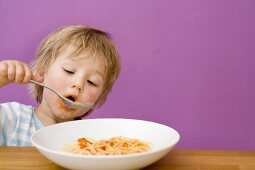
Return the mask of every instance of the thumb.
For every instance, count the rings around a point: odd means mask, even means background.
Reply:
[[[39,74],[40,75],[33,75],[33,78],[32,79],[38,82],[42,83],[44,80],[44,76]]]

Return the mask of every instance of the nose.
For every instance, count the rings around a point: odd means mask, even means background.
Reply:
[[[75,79],[72,84],[72,88],[74,88],[78,90],[80,92],[84,90],[84,85],[83,80],[81,80]]]
[[[78,91],[82,91],[82,90],[81,86],[77,85],[78,84],[74,84],[73,83],[72,88],[76,88]]]

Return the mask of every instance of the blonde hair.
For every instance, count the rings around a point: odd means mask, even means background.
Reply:
[[[54,62],[57,57],[59,53],[63,51],[65,46],[73,42],[77,47],[73,54],[73,56],[84,50],[90,50],[94,53],[104,58],[105,77],[105,83],[101,94],[96,104],[99,107],[105,102],[108,95],[111,90],[114,83],[118,77],[120,70],[120,65],[119,56],[117,51],[111,39],[110,34],[98,29],[89,26],[81,25],[73,25],[71,26],[62,27],[51,33],[43,39],[38,48],[36,54],[36,58],[32,65],[32,69],[35,74],[39,74],[48,70],[49,66]],[[43,88],[37,85],[33,85],[32,90],[37,102],[41,104],[42,98]]]

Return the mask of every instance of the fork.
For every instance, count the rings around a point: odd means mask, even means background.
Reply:
[[[76,103],[67,98],[60,94],[58,92],[51,88],[45,85],[43,85],[43,84],[33,80],[30,80],[30,84],[31,83],[41,86],[50,90],[56,94],[66,106],[70,107],[68,108],[77,109],[83,107],[90,107],[95,103],[91,102],[81,103]]]

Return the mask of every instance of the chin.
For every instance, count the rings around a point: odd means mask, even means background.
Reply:
[[[70,112],[64,111],[59,111],[61,112],[57,112],[55,115],[59,120],[68,121],[72,120],[77,117],[79,117],[74,114]]]

